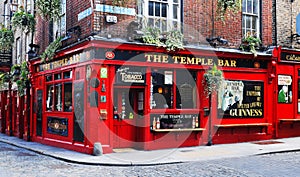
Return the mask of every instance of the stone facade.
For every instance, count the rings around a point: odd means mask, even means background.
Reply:
[[[292,3],[291,0],[276,0],[276,13],[277,37],[277,44],[283,46],[283,47],[300,48],[300,46],[295,40],[291,41],[291,35],[296,34],[296,17],[300,12],[300,1],[294,0]]]

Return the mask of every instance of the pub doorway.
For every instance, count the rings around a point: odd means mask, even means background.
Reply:
[[[135,148],[137,143],[139,139],[138,135],[140,122],[144,119],[144,104],[145,90],[143,86],[123,86],[121,87],[115,87],[113,96],[114,96],[113,132],[114,133],[113,144],[113,148]]]

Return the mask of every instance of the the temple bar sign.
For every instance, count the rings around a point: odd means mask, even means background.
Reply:
[[[145,57],[147,62],[164,63],[184,64],[201,65],[208,65],[210,66],[214,64],[214,60],[213,58],[199,57],[178,56],[174,55],[176,56],[163,55],[151,54],[145,54]],[[218,62],[218,66],[231,67],[237,67],[237,63],[236,60],[228,59],[218,59],[217,62]]]

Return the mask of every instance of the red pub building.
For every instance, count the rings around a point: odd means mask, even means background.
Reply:
[[[104,153],[111,153],[117,148],[133,148],[147,150],[262,140],[280,137],[298,136],[296,129],[298,125],[298,84],[297,51],[279,48],[251,53],[238,49],[244,36],[248,33],[254,34],[262,40],[262,46],[272,45],[272,15],[268,9],[272,8],[272,1],[242,1],[242,10],[226,18],[226,23],[214,20],[216,14],[211,14],[217,2],[211,1],[204,3],[179,0],[153,0],[124,7],[98,1],[73,1],[66,0],[66,26],[65,33],[61,33],[63,46],[57,52],[53,60],[44,62],[38,57],[30,60],[31,81],[30,137],[32,141],[82,152],[92,154],[95,143],[100,143]],[[147,25],[157,27],[163,31],[168,31],[168,25],[164,25],[163,21],[174,24],[183,33],[185,42],[184,49],[170,50],[165,47],[144,43],[134,38],[146,32],[134,25],[139,24],[140,15],[144,15],[149,20]],[[204,79],[205,72],[215,66],[223,72],[224,80],[219,86],[218,90],[208,97]],[[51,39],[43,33],[48,30],[53,33],[43,25],[44,21],[39,20],[38,27],[35,40],[44,50]],[[69,9],[76,4],[81,6],[77,9]],[[2,122],[9,122],[1,113]],[[1,110],[3,108],[6,102],[1,100]],[[28,128],[24,123],[24,131]]]

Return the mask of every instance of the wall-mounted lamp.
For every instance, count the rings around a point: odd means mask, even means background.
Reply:
[[[39,45],[35,44],[31,44],[33,43],[29,44],[30,49],[27,53],[28,55],[28,59],[31,59],[37,57],[38,55],[39,47],[40,49]]]
[[[228,43],[229,42],[225,39],[219,36],[219,37],[206,38],[206,40],[211,46],[216,47],[219,45],[227,45]]]
[[[293,34],[289,37],[287,38],[290,38],[290,42],[293,43],[294,41],[298,44],[300,44],[300,35],[298,34]]]

